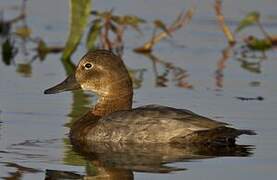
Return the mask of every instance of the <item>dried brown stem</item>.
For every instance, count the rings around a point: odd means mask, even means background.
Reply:
[[[231,45],[236,43],[236,42],[235,38],[233,34],[230,30],[228,26],[226,25],[224,15],[222,13],[222,4],[221,0],[215,0],[215,4],[214,7],[217,19],[220,26],[228,41]]]
[[[169,33],[171,34],[182,27],[189,23],[195,11],[195,7],[191,7],[186,13],[183,12],[171,26],[167,28]],[[163,39],[167,37],[168,37],[168,33],[167,33],[163,31],[158,34],[154,33],[156,34],[155,36],[150,38],[150,40],[149,40],[142,46],[134,49],[135,52],[148,53],[152,51],[153,46],[159,42]]]
[[[116,29],[116,34],[115,34],[116,36],[113,42],[113,49],[115,49],[117,55],[122,56],[123,54],[123,46],[124,48],[123,38],[124,32],[126,28],[124,25],[118,25]]]
[[[111,50],[112,46],[110,41],[109,38],[110,21],[110,19],[106,19],[104,26],[104,30],[103,35],[104,39],[104,43],[103,46],[104,44],[104,49],[106,49]]]

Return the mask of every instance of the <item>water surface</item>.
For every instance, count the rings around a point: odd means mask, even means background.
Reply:
[[[163,41],[154,48],[153,56],[163,61],[173,63],[175,67],[181,67],[186,75],[185,82],[191,85],[193,89],[180,87],[172,74],[167,76],[168,82],[163,83],[168,87],[161,87],[157,82],[157,75],[162,75],[165,70],[164,65],[146,56],[133,53],[132,49],[142,44],[152,33],[150,25],[143,26],[144,36],[128,31],[125,40],[125,49],[123,58],[127,66],[131,69],[144,69],[139,86],[135,91],[134,106],[154,103],[188,109],[205,116],[233,124],[236,128],[244,128],[256,130],[259,135],[250,137],[244,136],[239,139],[238,144],[255,145],[251,155],[246,157],[237,156],[205,157],[193,160],[173,162],[165,165],[180,170],[169,173],[147,172],[133,172],[134,179],[257,179],[276,179],[277,161],[277,118],[276,114],[277,100],[277,59],[276,50],[267,51],[267,59],[252,66],[246,63],[260,61],[251,57],[242,62],[236,55],[226,60],[224,69],[219,69],[218,64],[222,58],[222,51],[227,45],[226,39],[217,25],[212,6],[212,1],[207,2],[197,1],[197,11],[191,23],[186,27],[175,33],[172,39]],[[86,158],[79,155],[73,151],[67,137],[69,129],[68,124],[84,113],[89,105],[95,101],[95,95],[79,91],[72,93],[68,92],[50,96],[43,95],[43,90],[64,79],[66,74],[60,59],[60,54],[48,55],[44,61],[35,60],[30,66],[22,70],[22,64],[26,64],[31,58],[32,53],[28,55],[20,53],[11,65],[6,65],[0,60],[0,178],[7,179],[11,177],[20,179],[44,179],[46,174],[62,171],[71,172],[71,177],[79,178],[88,173],[88,169],[94,169]],[[29,0],[27,4],[27,24],[32,28],[32,34],[43,37],[50,45],[63,45],[66,39],[68,24],[68,1],[64,0],[57,1]],[[117,14],[135,14],[149,21],[160,18],[169,23],[182,10],[191,6],[194,2],[177,0],[171,1],[162,0],[158,2],[154,0],[146,1],[103,1],[95,0],[92,7],[99,10],[107,10],[113,8]],[[260,1],[256,0],[249,1],[229,0],[224,2],[223,11],[230,26],[233,30],[241,18],[249,11],[258,10],[262,16],[262,22],[270,33],[277,34],[277,1],[273,0]],[[20,5],[20,1],[1,0],[0,8],[5,10],[5,18],[9,19],[16,15],[18,11],[8,8],[14,5]],[[75,64],[86,51],[83,42],[71,59]],[[250,35],[263,36],[256,27],[250,27],[238,36]],[[255,98],[253,100],[242,100],[235,97]],[[262,100],[255,100],[256,97],[262,97]]]

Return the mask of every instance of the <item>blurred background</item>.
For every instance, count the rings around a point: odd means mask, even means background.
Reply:
[[[238,128],[254,129],[259,135],[250,137],[244,136],[239,139],[239,144],[253,145],[250,153],[244,156],[212,155],[204,154],[201,158],[164,162],[170,169],[163,173],[155,171],[142,172],[124,166],[128,171],[128,179],[247,179],[275,179],[277,163],[277,118],[276,114],[277,100],[277,57],[276,53],[277,37],[277,0],[226,0],[222,1],[172,0],[143,0],[139,1],[131,0],[104,1],[96,0],[0,0],[0,43],[1,47],[0,78],[0,179],[77,179],[97,177],[102,171],[86,157],[80,155],[73,150],[68,139],[70,124],[84,114],[97,98],[94,94],[82,91],[70,92],[49,96],[43,94],[44,90],[61,81],[74,70],[75,65],[87,51],[99,48],[111,50],[122,57],[133,80],[135,92],[134,99],[134,107],[147,104],[158,104],[188,109],[202,115],[232,124]],[[113,172],[122,172],[120,166]]]

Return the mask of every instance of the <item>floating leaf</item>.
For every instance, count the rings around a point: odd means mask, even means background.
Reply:
[[[236,27],[236,32],[238,32],[245,28],[254,24],[258,22],[260,18],[260,13],[256,11],[252,11],[254,12],[249,12],[244,19],[241,20],[237,28]]]
[[[252,50],[263,51],[270,50],[268,49],[272,48],[272,44],[270,40],[268,39],[259,39],[253,36],[250,36],[248,37],[244,40],[248,47],[248,48]]]
[[[70,21],[71,21],[70,26],[70,31],[65,47],[62,57],[62,59],[69,59],[71,55],[75,50],[80,42],[82,36],[84,32],[85,28],[87,24],[87,20],[90,14],[91,4],[91,0],[71,0],[70,3],[71,12],[71,16]]]
[[[155,20],[154,23],[156,27],[162,30],[169,36],[171,36],[170,32],[166,26],[165,23],[164,23],[160,20]]]
[[[101,24],[101,20],[99,19],[95,19],[97,20],[94,20],[92,25],[90,29],[89,28],[89,32],[87,38],[86,45],[88,50],[90,50],[94,48],[95,46],[95,44],[96,40],[100,33],[102,27]]]

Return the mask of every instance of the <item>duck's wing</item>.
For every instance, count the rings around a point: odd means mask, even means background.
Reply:
[[[183,123],[187,123],[192,124],[199,127],[204,128],[214,128],[223,126],[230,125],[230,124],[223,122],[216,121],[211,119],[197,114],[189,110],[185,109],[179,109],[166,106],[156,105],[157,104],[153,104],[149,105],[143,106],[136,108],[136,110],[141,111],[148,111],[152,113],[153,113],[153,111],[157,112],[157,117],[161,117],[162,116],[170,120],[170,119],[179,120],[183,122]]]
[[[128,141],[145,143],[146,142],[152,143],[153,142],[170,142],[173,138],[181,136],[186,136],[196,131],[201,131],[208,130],[220,127],[223,127],[228,124],[209,119],[198,115],[190,111],[186,110],[173,108],[164,106],[154,105],[149,105],[136,108],[131,110],[119,111],[112,113],[109,115],[102,118],[98,121],[97,125],[91,132],[90,138],[96,141],[102,141],[105,139],[104,141]]]
[[[216,121],[210,119],[196,114],[190,111],[182,109],[177,109],[169,107],[156,105],[148,105],[129,110],[113,112],[109,115],[99,119],[96,126],[90,128],[87,138],[88,141],[109,142],[119,142],[142,143],[175,143],[181,144],[190,143],[201,143],[199,144],[217,142],[224,144],[224,143],[235,143],[235,138],[242,134],[252,135],[256,133],[250,130],[239,130],[225,126],[229,124]]]
[[[147,106],[142,106],[131,110],[114,112],[107,116],[101,119],[102,122],[106,122],[109,121],[114,123],[137,124],[166,124],[170,125],[171,124],[175,124],[180,126],[185,127],[193,131],[196,130],[205,130],[225,126],[230,124],[222,122],[216,121],[199,115],[191,111],[184,109],[178,109],[170,107],[157,105],[145,105]]]

